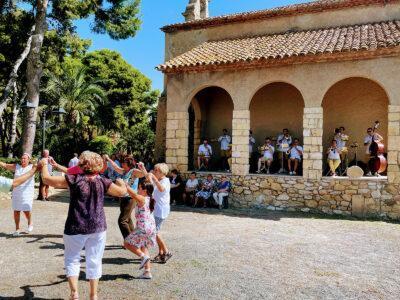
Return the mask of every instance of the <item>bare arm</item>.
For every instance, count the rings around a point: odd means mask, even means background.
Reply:
[[[36,173],[37,167],[38,166],[33,166],[31,170],[28,172],[24,174],[19,177],[14,179],[13,182],[12,187],[15,188],[20,185],[22,184],[31,178]]]
[[[42,168],[41,173],[42,179],[44,184],[60,189],[66,189],[68,188],[68,184],[64,176],[51,176],[48,171],[48,160],[46,159],[42,159],[41,162],[41,166]]]
[[[142,196],[138,194],[128,185],[126,185],[127,191],[130,196],[133,200],[138,202],[139,206],[143,206],[145,203],[145,197]]]
[[[115,171],[119,174],[121,175],[124,174],[125,170],[117,165],[116,163],[107,156],[106,157],[107,162],[109,162],[112,166]]]
[[[108,190],[107,189],[107,194],[114,197],[123,197],[126,195],[127,191],[125,183],[121,179],[117,179],[115,183],[112,183]]]
[[[4,168],[10,171],[15,171],[16,165],[14,164],[7,164],[3,162],[0,162],[0,167]]]
[[[66,174],[68,173],[68,168],[64,166],[60,165],[57,163],[56,163],[54,159],[50,159],[49,162],[53,167],[62,172]]]

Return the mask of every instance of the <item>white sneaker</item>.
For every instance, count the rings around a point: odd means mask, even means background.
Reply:
[[[144,268],[145,264],[150,260],[150,257],[145,255],[145,256],[142,257],[141,263],[139,267],[139,270]]]
[[[29,225],[27,230],[28,232],[29,233],[33,231],[33,225]]]
[[[277,172],[280,174],[284,172],[284,169],[282,168]]]
[[[289,175],[293,175],[295,173],[291,171],[290,170]]]
[[[19,230],[17,230],[13,233],[12,234],[13,237],[17,237],[21,235],[21,234]]]
[[[267,172],[268,176],[270,173],[270,171],[268,169]]]

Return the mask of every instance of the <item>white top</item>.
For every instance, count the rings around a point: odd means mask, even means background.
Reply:
[[[197,187],[199,183],[198,184],[198,180],[197,178],[193,180],[192,180],[189,178],[186,183],[186,187],[191,188],[195,188]]]
[[[290,158],[295,159],[299,159],[300,161],[301,157],[298,151],[299,151],[303,152],[303,148],[300,146],[295,146],[297,147],[293,147],[290,151]]]
[[[79,162],[79,159],[77,157],[73,157],[75,158],[72,158],[69,162],[68,166],[69,168],[77,166]]]
[[[290,146],[292,143],[292,137],[290,135],[287,137],[284,136],[284,134],[280,134],[277,139],[278,146],[278,150],[281,152],[285,152],[289,150]]]
[[[340,154],[338,150],[339,149],[333,150],[331,148],[328,154],[328,159],[335,160],[340,160]]]
[[[31,211],[33,202],[34,194],[34,177],[32,177],[14,189],[12,193],[12,204],[13,210],[18,211]],[[21,165],[17,164],[16,165],[14,178],[17,178],[24,174],[28,172],[32,169],[32,164],[29,165],[24,168]]]
[[[229,146],[231,143],[231,137],[228,135],[224,135],[220,137],[219,138],[218,140],[220,143],[221,150],[229,150]]]
[[[253,147],[256,142],[254,137],[253,136],[249,136],[249,153],[252,153],[253,151]]]
[[[210,157],[212,154],[212,147],[209,145],[207,145],[207,147],[203,144],[202,143],[199,147],[198,154],[204,154],[205,157]]]
[[[272,145],[268,145],[268,149],[264,150],[263,157],[269,159],[273,159],[273,157],[274,151],[275,151],[273,146]],[[266,147],[266,145],[263,146]]]
[[[334,139],[336,140],[337,146],[340,150],[344,148],[345,146],[346,148],[346,141],[341,138],[345,136],[348,137],[344,134],[337,134],[339,135],[335,135]]]
[[[0,176],[0,193],[6,193],[10,192],[10,191],[12,187],[13,180],[2,176]]]
[[[159,181],[162,186],[163,186],[164,190],[163,192],[159,191],[156,185],[154,183],[153,186],[154,186],[153,197],[155,201],[154,214],[154,216],[163,219],[167,218],[170,212],[170,183],[169,178],[165,177]]]

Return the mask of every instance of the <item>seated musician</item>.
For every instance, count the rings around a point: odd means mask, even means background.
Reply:
[[[335,130],[335,136],[334,139],[336,140],[338,149],[340,150],[340,156],[343,161],[344,157],[345,156],[346,156],[348,152],[346,145],[346,143],[349,139],[349,136],[345,134],[345,128],[342,126],[339,128]],[[337,133],[336,131],[337,130]]]
[[[208,139],[204,138],[203,140],[203,144],[200,145],[198,151],[198,168],[199,170],[203,168],[208,169],[209,161],[212,155],[212,149],[211,145],[208,144]]]
[[[379,142],[383,141],[383,137],[376,132],[375,131],[373,128],[368,128],[366,137],[364,139],[364,146],[366,147],[365,158],[364,156],[364,161],[368,166],[368,163],[371,157],[371,154],[370,147],[373,142]],[[368,171],[367,176],[371,176],[372,175],[371,171]]]
[[[287,152],[289,149],[289,147],[292,143],[292,138],[289,133],[289,130],[285,128],[282,133],[278,136],[277,141],[279,156],[280,165],[280,169],[278,173],[282,173],[285,172],[284,166],[284,162],[287,158]]]
[[[293,142],[287,152],[289,156],[288,164],[289,174],[292,175],[296,175],[297,173],[299,163],[303,154],[303,150],[302,146],[299,145],[299,139],[295,138]],[[292,165],[293,163],[293,167],[292,169]]]
[[[267,170],[267,174],[270,174],[270,167],[273,161],[274,147],[271,142],[271,138],[267,137],[263,146],[260,148],[262,156],[259,158],[258,165],[258,169],[257,173],[259,173],[266,168]],[[261,167],[263,163],[264,165],[263,169]]]
[[[339,166],[341,162],[340,154],[340,150],[338,147],[337,142],[334,138],[331,142],[331,145],[327,151],[328,157],[328,163],[330,170],[330,175],[332,176],[336,176],[336,170]]]

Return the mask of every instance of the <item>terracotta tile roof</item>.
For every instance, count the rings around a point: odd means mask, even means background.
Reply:
[[[326,60],[330,58],[338,60],[358,56],[382,55],[394,51],[398,54],[400,50],[400,20],[377,23],[304,31],[236,39],[206,42],[179,56],[168,61],[164,64],[158,66],[157,69],[167,73],[175,73],[193,70],[208,69],[208,70],[235,65],[248,66],[254,64],[272,64],[299,63],[311,61]]]
[[[232,23],[245,22],[253,20],[258,20],[303,14],[316,13],[326,11],[344,9],[360,6],[380,5],[381,6],[392,3],[399,3],[399,0],[321,0],[292,5],[257,11],[253,11],[222,16],[214,17],[187,22],[168,25],[161,28],[164,32],[172,32],[180,30],[188,30],[209,27]]]

